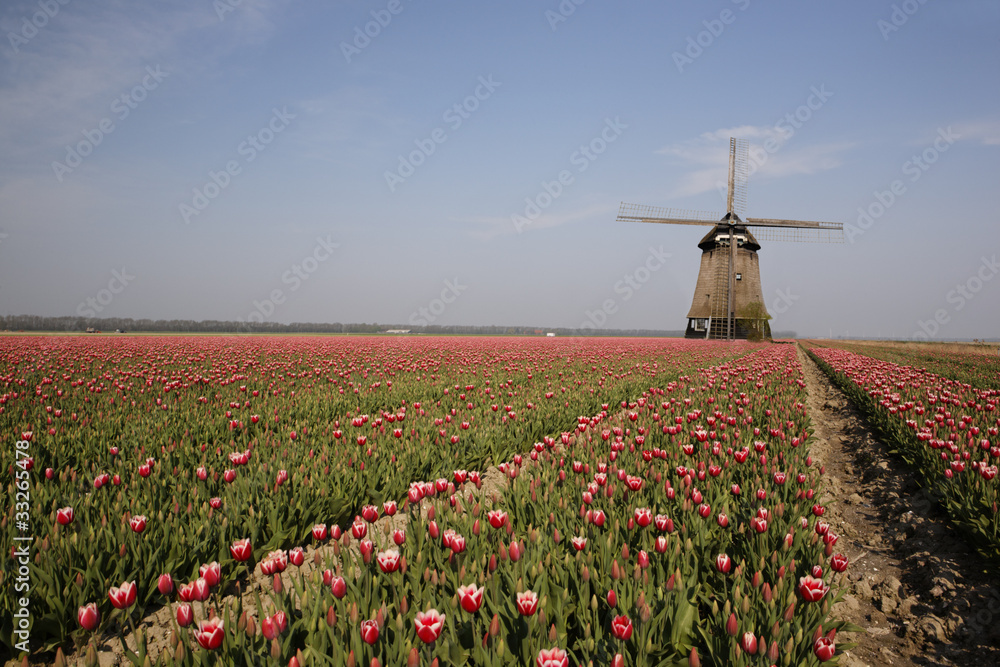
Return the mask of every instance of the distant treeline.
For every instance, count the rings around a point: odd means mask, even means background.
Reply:
[[[440,326],[434,325],[422,326],[368,323],[297,323],[285,324],[273,322],[253,323],[211,320],[163,320],[118,318],[46,317],[32,315],[0,316],[0,330],[19,331],[85,332],[89,329],[109,333],[117,331],[140,332],[215,333],[305,334],[309,333],[358,334],[374,334],[389,331],[405,331],[416,334],[489,335],[544,335],[552,332],[558,336],[580,336],[683,337],[683,330],[542,328],[525,326],[474,326],[462,325]],[[794,332],[777,332],[774,337],[794,337]]]

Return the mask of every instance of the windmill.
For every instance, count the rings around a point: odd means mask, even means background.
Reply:
[[[739,314],[751,303],[759,303],[761,307],[760,317],[768,318],[763,300],[757,255],[760,245],[751,230],[765,240],[812,242],[843,242],[843,225],[839,223],[757,218],[744,218],[747,198],[748,158],[748,141],[730,138],[730,147],[726,215],[712,213],[621,203],[617,221],[708,226],[713,228],[698,244],[702,251],[701,263],[685,337],[723,339],[746,338],[749,332],[748,321]]]

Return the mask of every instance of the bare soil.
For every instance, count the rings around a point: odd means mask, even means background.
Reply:
[[[875,438],[858,412],[800,347],[799,355],[805,374],[809,413],[814,434],[810,452],[816,465],[825,465],[823,496],[827,510],[824,516],[840,539],[836,547],[850,559],[847,594],[834,609],[834,615],[865,629],[865,633],[837,637],[859,645],[841,657],[839,664],[846,667],[893,665],[1000,665],[1000,595],[989,563],[967,545],[935,502],[918,487],[911,469]]]

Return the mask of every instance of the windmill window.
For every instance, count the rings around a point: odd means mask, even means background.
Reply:
[[[697,331],[704,331],[707,323],[705,319],[694,319],[694,329]]]
[[[738,281],[741,281],[742,279],[742,274],[740,273],[736,273],[736,278],[734,278]]]

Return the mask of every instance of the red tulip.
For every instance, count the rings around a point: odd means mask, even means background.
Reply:
[[[291,563],[296,566],[301,566],[304,562],[304,552],[302,547],[295,547],[288,552],[288,558]]]
[[[246,562],[252,555],[252,546],[249,538],[244,538],[244,539],[234,541],[230,547],[230,551],[234,559],[240,562]]]
[[[159,575],[157,588],[160,593],[164,595],[168,595],[173,592],[174,586],[170,572]]]
[[[88,631],[93,631],[98,625],[100,621],[100,613],[96,603],[90,603],[78,608],[78,621],[81,627]]]
[[[236,471],[233,469],[228,469],[224,471],[223,479],[227,483],[232,483],[236,478]]]
[[[218,562],[214,562],[207,564],[200,565],[199,571],[200,577],[204,579],[210,588],[216,586],[219,582],[221,578],[221,569]]]
[[[617,596],[615,591],[612,589],[608,591],[606,598],[608,605],[613,608],[617,605]]]
[[[148,477],[151,473],[151,466],[147,464],[143,464],[138,467],[138,472],[140,476],[144,478]]]
[[[826,636],[820,636],[814,643],[813,649],[816,656],[821,662],[829,661],[834,655],[836,651],[834,641]]]
[[[391,500],[383,503],[383,513],[388,516],[394,516],[397,511],[397,503]]]
[[[195,637],[200,646],[207,650],[214,650],[218,648],[222,645],[224,637],[224,624],[221,618],[212,618],[214,619],[204,620],[198,623],[198,630]]]
[[[210,595],[211,589],[206,579],[200,577],[191,583],[191,601],[204,601],[208,599]]]
[[[130,522],[131,529],[136,533],[142,533],[146,527],[147,519],[144,515],[135,515],[131,517]]]
[[[387,574],[395,572],[399,568],[400,558],[400,552],[394,549],[378,553],[377,558],[377,562],[382,572]]]
[[[222,504],[222,500],[218,497],[212,497],[209,501],[209,505],[214,509],[219,509]]]
[[[650,563],[648,553],[644,550],[640,550],[637,557],[637,561],[640,567],[644,569],[648,567]]]
[[[199,466],[196,471],[197,476],[201,481],[205,481],[207,478],[207,469],[203,466]]]
[[[313,525],[312,532],[313,538],[318,541],[322,541],[327,538],[328,532],[327,525],[322,523]]]
[[[343,599],[345,596],[347,591],[345,578],[337,576],[332,579],[331,586],[332,592],[337,599]]]
[[[193,610],[190,604],[182,603],[176,608],[176,618],[177,622],[180,627],[188,627],[193,621]]]
[[[369,539],[363,539],[359,544],[359,550],[362,556],[363,562],[367,565],[371,561],[374,551],[374,545]]]
[[[747,654],[752,655],[756,653],[758,645],[758,640],[753,632],[745,632],[742,637],[741,644],[743,649]]]
[[[716,569],[722,573],[727,574],[731,571],[732,565],[732,559],[726,554],[722,553],[717,556],[716,561]]]
[[[811,602],[819,601],[828,591],[829,587],[825,585],[822,579],[818,579],[808,575],[800,578],[798,589],[804,600]]]
[[[137,592],[136,583],[133,581],[124,583],[117,587],[113,587],[109,590],[108,597],[114,607],[118,609],[126,609],[135,603]]]
[[[573,547],[578,551],[582,551],[586,548],[587,542],[587,538],[580,536],[574,536],[571,540]]]
[[[635,521],[640,527],[645,528],[652,523],[653,517],[649,508],[636,508],[634,511],[634,515]]]
[[[455,534],[451,539],[450,548],[455,554],[459,554],[465,551],[466,545],[466,541],[463,535]]]
[[[435,609],[417,613],[414,622],[417,635],[424,643],[431,643],[437,640],[441,635],[446,617]]]
[[[545,649],[540,650],[536,660],[537,667],[569,667],[569,662],[568,657],[565,651],[556,647],[557,648]]]
[[[287,616],[283,611],[279,611],[272,616],[264,618],[261,624],[261,630],[264,637],[269,641],[274,639],[287,629]]]
[[[379,630],[378,623],[374,620],[366,620],[361,623],[360,630],[361,637],[366,644],[373,645],[378,640],[379,634]]]
[[[849,563],[848,558],[842,554],[835,554],[831,559],[830,563],[831,569],[838,573],[846,571]]]
[[[361,517],[356,517],[352,525],[351,530],[353,537],[359,540],[364,538],[367,534],[368,529],[367,524]]]
[[[491,526],[495,529],[500,529],[505,525],[508,519],[508,514],[501,510],[493,510],[488,512],[488,520]]]
[[[61,525],[67,525],[73,521],[74,517],[74,511],[72,507],[65,507],[56,511],[56,521]]]
[[[374,523],[378,518],[378,509],[373,505],[366,505],[362,507],[361,515],[366,521],[370,523]]]
[[[478,611],[482,603],[484,589],[474,584],[458,587],[457,592],[462,607],[466,612],[471,613]]]
[[[632,636],[633,632],[633,627],[632,622],[626,615],[621,615],[615,617],[612,621],[612,632],[616,638],[625,641],[629,640]]]
[[[530,616],[534,614],[537,609],[539,601],[537,593],[529,590],[516,594],[516,606],[521,615],[526,616]]]
[[[402,546],[405,542],[406,538],[405,531],[401,529],[396,529],[393,533],[393,542],[398,546]]]

